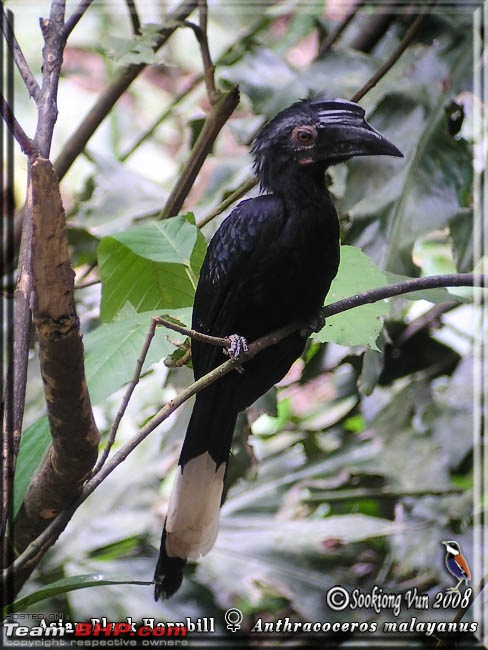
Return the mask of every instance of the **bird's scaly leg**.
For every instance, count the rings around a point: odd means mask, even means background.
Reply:
[[[228,356],[230,360],[236,364],[236,369],[239,373],[243,373],[244,371],[241,364],[249,350],[249,347],[246,339],[238,334],[232,334],[227,337],[230,343],[229,347],[223,349],[224,354]]]

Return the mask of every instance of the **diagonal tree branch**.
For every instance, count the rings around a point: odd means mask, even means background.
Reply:
[[[319,46],[318,55],[320,57],[331,48],[342,35],[365,3],[365,0],[359,0],[352,8],[350,11],[337,27],[327,36]]]
[[[178,408],[191,397],[213,383],[226,374],[236,369],[236,362],[228,360],[186,388],[158,411],[154,417],[144,426],[134,438],[119,449],[84,486],[79,497],[65,510],[60,513],[49,525],[1,575],[4,581],[15,575],[17,589],[23,584],[45,553],[55,542],[78,508],[148,435]],[[322,317],[327,317],[376,301],[410,292],[434,288],[458,286],[488,287],[488,275],[453,274],[414,279],[361,293],[329,305],[322,310]],[[250,344],[245,359],[249,360],[265,349],[275,344],[298,329],[303,328],[307,323],[291,323],[260,338]],[[216,344],[220,344],[221,340],[217,337]]]
[[[432,10],[437,0],[433,0],[422,7],[418,15],[411,24],[401,41],[387,60],[380,67],[361,89],[359,90],[351,97],[351,101],[357,102],[378,83],[395,64],[412,41],[420,28],[423,22]]]
[[[66,20],[63,31],[63,37],[65,42],[84,14],[91,4],[92,4],[93,0],[81,0],[79,4],[75,9],[69,18]]]
[[[36,156],[39,154],[39,150],[35,142],[30,138],[29,138],[20,124],[17,120],[10,106],[4,96],[0,92],[0,112],[4,121],[12,133],[15,139],[19,145],[23,153],[24,153],[31,158]]]
[[[130,18],[132,25],[133,34],[137,35],[141,34],[141,24],[139,16],[134,0],[126,0],[126,4],[128,9]]]
[[[187,196],[190,191],[201,168],[212,148],[219,133],[239,103],[239,89],[236,84],[228,91],[224,93],[217,89],[214,76],[215,67],[211,58],[207,35],[207,26],[208,10],[206,0],[198,0],[200,13],[198,26],[188,21],[183,23],[193,30],[199,43],[204,71],[204,77],[209,101],[212,107],[211,113],[207,117],[186,165],[161,212],[160,218],[166,219],[179,213]]]
[[[188,194],[196,178],[220,131],[227,121],[239,102],[239,90],[237,86],[233,86],[228,92],[221,93],[218,100],[213,106],[211,112],[207,117],[186,165],[182,173],[174,187],[161,213],[161,219],[169,218],[179,213]]]
[[[150,138],[162,122],[172,115],[175,107],[199,84],[204,80],[204,74],[199,74],[192,79],[188,84],[185,89],[174,97],[169,107],[165,108],[148,129],[142,134],[137,139],[120,157],[120,161],[124,161],[133,154],[135,150],[149,138]],[[248,42],[251,37],[254,37],[265,29],[269,25],[270,19],[264,15],[250,28],[240,34],[239,39],[226,48],[219,56],[216,62],[217,67],[221,63],[227,60],[232,53],[242,47]]]

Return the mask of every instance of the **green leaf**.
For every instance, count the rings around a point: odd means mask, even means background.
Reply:
[[[104,46],[111,58],[124,65],[131,64],[145,64],[162,63],[161,54],[153,50],[158,36],[161,30],[161,25],[153,24],[148,24],[143,26],[142,33],[125,38],[109,35],[104,38]]]
[[[145,581],[135,580],[129,576],[105,576],[102,574],[87,574],[63,578],[48,585],[17,600],[2,612],[4,616],[13,611],[22,611],[34,604],[41,601],[54,596],[76,590],[107,585],[126,584],[148,586],[153,583],[150,581]]]
[[[45,453],[51,441],[49,425],[47,417],[43,416],[23,431],[21,439],[17,461],[13,493],[13,515],[15,517],[22,503],[24,496],[32,477],[37,469],[41,460]]]
[[[153,313],[141,314],[112,323],[103,324],[84,337],[85,353],[85,370],[92,403],[97,404],[113,393],[130,380],[134,372],[137,359],[140,353],[149,328]],[[162,328],[158,328],[152,342],[143,368],[143,372],[151,365],[174,352],[175,346],[184,342],[185,336]],[[184,323],[189,322],[191,309],[171,310],[171,315]]]
[[[102,285],[101,317],[103,321],[111,321],[128,301],[139,312],[186,307],[192,305],[200,267],[202,263],[206,247],[204,238],[196,226],[181,215],[164,221],[150,222],[102,239],[98,248],[98,255]]]
[[[382,319],[389,311],[388,304],[384,301],[377,302],[359,307],[352,312],[349,311],[335,315],[327,320],[325,326],[316,336],[322,342],[334,342],[346,346],[365,345],[377,351],[377,338],[382,328]],[[384,273],[358,248],[350,246],[341,246],[341,259],[338,273],[327,296],[326,305],[351,296],[364,291],[388,284]]]
[[[71,254],[71,262],[73,267],[80,266],[84,264],[96,264],[96,251],[99,241],[99,239],[86,230],[82,228],[69,227],[67,230]]]
[[[114,231],[120,231],[133,225],[134,219],[145,217],[149,215],[158,215],[165,198],[160,185],[144,175],[143,170],[135,171],[113,158],[95,151],[91,152],[94,167],[93,176],[87,178],[85,196],[77,207],[76,221],[93,234],[100,238],[106,235],[112,235]]]
[[[474,264],[474,253],[473,230],[474,218],[471,210],[467,209],[461,211],[452,218],[449,223],[449,229],[454,251],[454,255],[458,272],[462,273],[472,271]]]

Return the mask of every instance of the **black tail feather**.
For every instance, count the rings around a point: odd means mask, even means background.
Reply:
[[[178,557],[169,557],[166,552],[165,545],[166,529],[164,528],[162,534],[160,552],[155,572],[154,579],[155,584],[154,595],[155,601],[164,600],[171,597],[180,588],[183,578],[183,569],[186,564],[186,560]]]

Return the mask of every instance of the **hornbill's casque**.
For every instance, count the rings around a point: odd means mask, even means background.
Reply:
[[[260,130],[252,147],[255,172],[266,194],[241,202],[224,221],[210,242],[202,268],[194,302],[192,327],[202,332],[221,337],[237,333],[249,342],[291,322],[311,322],[318,315],[339,265],[339,226],[336,211],[326,188],[324,173],[327,167],[355,156],[374,155],[403,156],[399,150],[366,122],[363,109],[359,105],[343,100],[307,100],[299,101],[281,112]],[[242,365],[243,372],[230,372],[198,394],[183,445],[161,541],[160,553],[155,573],[155,598],[168,598],[180,587],[182,570],[188,559],[197,559],[211,549],[216,539],[224,479],[237,415],[283,377],[304,349],[306,338],[299,330]],[[192,339],[192,356],[195,379],[200,378],[225,360],[222,349]]]

